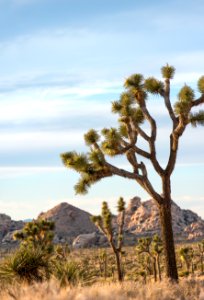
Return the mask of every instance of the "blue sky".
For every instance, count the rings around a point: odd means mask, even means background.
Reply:
[[[154,75],[160,77],[160,67],[168,62],[176,67],[177,71],[172,87],[172,100],[174,101],[180,87],[186,82],[196,89],[196,81],[204,72],[204,55],[203,24],[204,4],[202,0],[153,1],[85,0],[0,0],[0,181],[0,211],[9,214],[15,219],[35,217],[41,212],[61,202],[66,201],[94,213],[99,211],[101,201],[108,200],[114,209],[119,196],[123,196],[127,201],[136,194],[144,200],[149,197],[133,182],[118,178],[106,179],[95,185],[86,196],[75,196],[73,187],[78,178],[77,174],[65,169],[60,161],[59,154],[70,150],[85,151],[83,135],[88,129],[93,127],[99,130],[104,127],[116,124],[116,118],[110,113],[112,101],[118,98],[123,89],[123,80],[133,73],[142,73],[146,76]],[[179,151],[178,164],[172,179],[172,197],[181,207],[192,209],[204,217],[204,192],[203,188],[204,160],[203,153],[204,149],[203,128],[189,129],[183,138]],[[155,97],[147,103],[160,126],[158,146],[160,161],[165,164],[168,147],[169,122],[161,100]],[[149,172],[155,185],[159,187],[159,182],[149,166]],[[120,164],[125,164],[125,161],[116,161]]]

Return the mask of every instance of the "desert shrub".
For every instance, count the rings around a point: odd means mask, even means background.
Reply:
[[[12,283],[15,281],[24,281],[30,283],[34,281],[41,281],[45,278],[48,279],[50,275],[50,271],[49,262],[43,250],[39,248],[32,248],[22,249],[17,250],[14,254],[8,256],[1,262],[0,267],[0,280],[4,283]]]
[[[76,284],[87,285],[93,283],[95,278],[95,274],[87,266],[84,266],[73,260],[62,261],[56,260],[53,263],[53,274],[55,278],[59,281],[61,287],[64,287],[68,285],[71,286],[78,285]]]

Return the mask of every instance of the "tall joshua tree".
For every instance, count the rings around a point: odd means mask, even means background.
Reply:
[[[175,167],[180,138],[189,124],[195,127],[200,124],[204,126],[204,111],[192,112],[192,109],[199,106],[204,103],[204,75],[198,81],[198,89],[201,94],[196,100],[194,92],[188,85],[184,85],[181,89],[178,95],[178,99],[173,108],[170,98],[170,81],[174,78],[175,68],[168,64],[160,69],[164,80],[160,81],[154,77],[150,77],[146,79],[140,74],[135,74],[126,79],[124,86],[126,91],[122,93],[119,100],[112,103],[112,112],[119,115],[119,128],[104,128],[101,132],[101,136],[93,128],[84,135],[85,141],[90,151],[86,154],[79,154],[75,152],[68,152],[61,155],[63,161],[66,167],[73,169],[80,173],[80,179],[75,187],[76,193],[86,193],[90,186],[103,178],[115,175],[133,180],[137,183],[153,198],[157,205],[159,210],[162,235],[166,265],[166,274],[168,278],[177,281],[178,277],[176,262],[172,227],[171,204],[171,176]],[[147,106],[147,98],[150,94],[161,96],[163,100],[171,121],[172,121],[172,129],[169,138],[169,155],[167,163],[164,167],[160,164],[156,151],[157,129],[157,125]],[[147,160],[151,163],[154,169],[161,180],[162,188],[162,194],[156,190],[149,178],[148,171],[145,163]],[[125,155],[131,167],[131,171],[119,168],[108,161],[107,156]],[[138,144],[138,139],[142,139],[148,144],[148,150],[141,148]],[[142,125],[145,121],[151,130],[146,131]]]

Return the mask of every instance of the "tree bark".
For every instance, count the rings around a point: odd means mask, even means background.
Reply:
[[[123,273],[121,264],[120,255],[120,254],[116,249],[115,254],[117,267],[118,279],[120,282],[123,281]]]
[[[160,220],[161,226],[162,236],[164,247],[164,251],[166,266],[166,277],[173,281],[178,281],[178,275],[176,261],[175,249],[174,242],[172,226],[171,204],[171,199],[164,199],[163,203],[159,205]]]
[[[161,281],[162,280],[161,273],[160,258],[160,255],[158,254],[156,259],[157,261],[157,265],[158,271],[159,281]]]
[[[157,280],[157,272],[156,263],[156,259],[157,258],[153,257],[153,267],[154,279],[155,283]]]

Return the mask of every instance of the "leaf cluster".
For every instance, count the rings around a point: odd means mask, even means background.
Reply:
[[[96,225],[103,234],[105,234],[108,239],[113,238],[113,229],[114,231],[113,224],[113,216],[107,202],[104,201],[102,204],[101,215],[91,217],[92,222]],[[120,197],[117,204],[118,216],[118,217],[122,215],[120,214],[124,214],[125,208],[125,203],[123,198],[121,197]],[[118,227],[122,226],[120,229],[121,229],[121,234],[122,234],[123,224],[119,223],[122,221],[117,218],[118,222],[117,223]],[[123,237],[118,235],[117,234],[118,241]]]
[[[197,127],[197,125],[201,125],[204,126],[204,112],[203,110],[199,110],[201,111],[195,113],[191,113],[189,117],[189,121],[193,127]]]
[[[178,115],[184,116],[188,117],[192,106],[192,103],[195,97],[194,91],[189,86],[185,85],[181,88],[181,89],[178,94],[178,100],[175,104],[174,107],[175,114]]]
[[[175,69],[174,67],[169,65],[170,64],[167,64],[161,68],[161,71],[163,78],[171,80],[169,79],[173,79],[173,78],[175,74]]]
[[[47,253],[52,253],[54,248],[53,247],[54,229],[55,227],[54,222],[42,219],[43,220],[35,220],[31,222],[28,222],[24,227],[22,231],[19,231],[15,233],[14,238],[21,241],[21,247],[26,248],[33,248],[35,249],[40,248]]]
[[[163,92],[164,86],[163,82],[160,81],[153,77],[150,77],[146,79],[144,85],[144,89],[145,87],[146,91],[152,94],[162,94]]]

